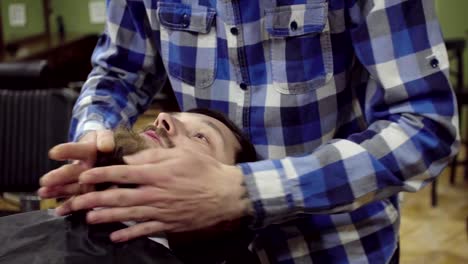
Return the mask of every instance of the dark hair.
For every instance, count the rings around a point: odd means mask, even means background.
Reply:
[[[258,160],[256,151],[253,145],[238,127],[228,118],[222,113],[217,111],[205,108],[193,108],[185,112],[189,113],[193,113],[206,115],[219,121],[225,125],[231,130],[238,141],[240,143],[241,149],[237,154],[236,152],[235,161],[236,163],[251,162]]]

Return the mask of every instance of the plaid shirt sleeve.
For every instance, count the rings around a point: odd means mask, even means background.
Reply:
[[[112,128],[122,124],[128,125],[132,124],[140,113],[144,112],[151,102],[154,95],[166,80],[166,74],[157,50],[156,43],[150,42],[151,37],[147,34],[159,34],[148,29],[149,23],[144,5],[139,2],[119,0],[107,1],[107,20],[106,29],[100,38],[92,57],[93,68],[74,107],[69,138],[76,141],[85,131]],[[136,23],[134,17],[138,17],[140,22]]]
[[[455,99],[448,80],[448,59],[440,29],[435,14],[432,1],[420,0],[407,1],[404,5],[390,4],[394,1],[369,1],[351,3],[348,8],[350,23],[354,24],[351,33],[354,49],[358,59],[368,72],[365,78],[370,78],[366,86],[356,88],[354,92],[359,100],[359,105],[365,117],[367,129],[343,139],[335,139],[321,146],[312,153],[299,157],[289,157],[282,159],[240,164],[254,210],[254,227],[263,227],[269,224],[286,221],[304,214],[322,214],[348,212],[373,201],[391,196],[400,191],[417,191],[434,179],[456,153],[459,145],[458,116]]]

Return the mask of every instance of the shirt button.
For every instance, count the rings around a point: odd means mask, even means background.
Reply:
[[[434,58],[430,61],[430,64],[432,68],[437,68],[439,66],[439,62],[438,59]]]
[[[239,83],[241,84],[239,85],[242,90],[246,91],[247,89],[247,84],[243,83]]]
[[[182,20],[182,25],[184,28],[188,27],[190,23],[190,19],[189,15],[185,13],[184,15],[183,13]]]
[[[239,32],[237,28],[236,27],[232,27],[230,30],[231,34],[237,36]]]
[[[290,28],[292,31],[296,31],[298,29],[298,25],[296,21],[292,21],[290,24]]]

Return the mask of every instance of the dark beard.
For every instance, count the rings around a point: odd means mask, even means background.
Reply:
[[[115,146],[113,151],[109,152],[98,152],[96,160],[95,167],[99,167],[117,165],[124,165],[125,163],[123,157],[127,155],[131,155],[148,148],[143,138],[132,130],[128,128],[122,127],[118,127],[114,132],[114,138]]]
[[[129,128],[125,127],[118,127],[114,132],[114,137],[115,147],[113,151],[104,153],[105,152],[98,152],[95,167],[99,167],[117,165],[124,165],[125,163],[123,159],[124,156],[131,155],[146,149],[149,148],[146,143],[144,139],[136,132]],[[161,141],[162,148],[170,148],[175,147],[173,143],[169,138],[166,130],[162,128],[158,128],[153,125],[148,125],[140,132],[150,131],[148,130],[154,131]]]
[[[100,152],[98,151],[94,167],[100,167],[118,165],[125,165],[123,158],[125,156],[134,154],[143,150],[147,149],[148,147],[144,139],[140,135],[129,128],[123,127],[119,127],[113,132],[114,138],[115,146],[113,151],[109,152]],[[101,191],[109,188],[115,184],[112,183],[100,183],[95,186],[96,190]],[[121,188],[135,188],[138,186],[134,184],[119,184],[118,187]],[[153,126],[149,126],[143,130],[145,131],[151,129],[155,129]]]

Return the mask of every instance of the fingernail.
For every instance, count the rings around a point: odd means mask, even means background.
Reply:
[[[81,184],[85,184],[87,179],[88,179],[88,176],[86,175],[90,175],[87,172],[82,174],[78,177],[78,184],[83,185]]]
[[[113,233],[110,235],[110,239],[114,242],[121,242],[123,241],[123,237],[122,236],[118,234]]]
[[[62,216],[66,214],[66,212],[65,208],[62,207],[64,206],[60,206],[55,209],[55,213],[59,216]]]
[[[37,190],[37,195],[41,197],[43,197],[47,195],[48,193],[46,188],[44,187],[42,187]]]
[[[55,173],[55,170],[51,170],[40,178],[39,182],[41,186],[45,186],[47,185],[49,180],[48,179],[52,177]]]
[[[106,139],[102,139],[97,142],[97,146],[98,150],[105,152],[108,152],[112,150],[111,145],[111,141]]]
[[[46,183],[46,181],[43,176],[42,178],[40,178],[39,182],[40,186],[44,186]]]
[[[57,154],[56,151],[57,153],[56,147],[53,147],[53,148],[49,150],[48,155],[49,157],[53,157]]]
[[[131,155],[127,156],[124,156],[123,159],[126,164],[130,164],[134,162],[136,162],[137,158],[136,160],[135,155]]]
[[[96,222],[97,218],[95,214],[91,212],[90,211],[87,215],[87,222],[91,224]]]
[[[43,187],[39,188],[36,192],[36,195],[42,198],[43,198],[43,197],[45,193],[46,192],[42,189],[45,187]]]
[[[104,130],[102,131],[98,131],[97,134],[97,146],[99,151],[106,152],[111,152],[114,148],[115,147],[113,133],[109,130]]]

